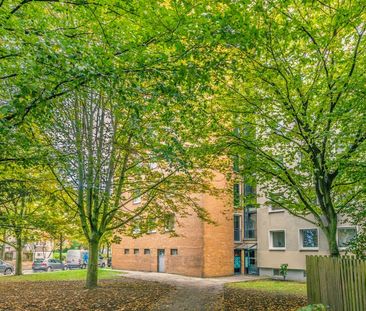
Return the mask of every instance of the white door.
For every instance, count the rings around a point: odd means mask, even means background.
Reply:
[[[165,272],[165,250],[163,249],[158,249],[158,272]]]

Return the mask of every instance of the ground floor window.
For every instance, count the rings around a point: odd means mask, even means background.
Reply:
[[[341,248],[346,248],[354,237],[357,235],[357,231],[355,227],[341,227],[339,228],[338,229],[337,235],[338,237],[338,246]]]
[[[277,249],[282,250],[280,249],[285,249],[286,247],[285,231],[283,230],[274,230],[269,232],[270,248],[271,249]]]
[[[300,248],[305,249],[318,249],[318,229],[314,228],[315,229],[300,229]]]

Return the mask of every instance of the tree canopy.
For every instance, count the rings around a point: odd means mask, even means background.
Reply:
[[[228,10],[230,17],[227,25],[232,29],[223,39],[230,51],[224,76],[219,76],[219,81],[226,85],[225,101],[216,111],[223,117],[216,116],[219,121],[231,116],[231,124],[220,122],[224,137],[233,148],[232,153],[241,155],[243,168],[247,176],[251,174],[266,194],[270,204],[280,207],[321,227],[327,236],[332,255],[338,255],[336,236],[337,224],[346,220],[348,211],[363,212],[365,200],[365,186],[364,181],[366,152],[365,77],[363,67],[365,63],[365,7],[359,1],[315,1],[303,2],[297,1],[279,2],[256,1],[239,5],[232,5]]]

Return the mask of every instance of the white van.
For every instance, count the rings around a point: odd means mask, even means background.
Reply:
[[[71,269],[80,268],[86,268],[88,261],[88,259],[89,255],[87,250],[69,250],[67,251],[66,260],[67,268]]]
[[[68,269],[82,268],[81,269],[88,267],[87,266],[89,256],[89,254],[87,250],[69,250],[67,251],[66,260],[66,264]],[[98,260],[98,266],[104,268],[107,266],[107,260],[102,257],[104,256],[99,255]]]

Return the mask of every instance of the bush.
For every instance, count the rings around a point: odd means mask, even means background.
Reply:
[[[59,259],[62,261],[66,260],[66,253],[63,253],[61,257],[61,259],[58,257],[60,257],[58,252],[54,252],[53,254],[53,258],[55,259]]]
[[[281,277],[282,275],[284,279],[285,280],[288,273],[288,264],[281,264],[279,274],[280,272]]]

